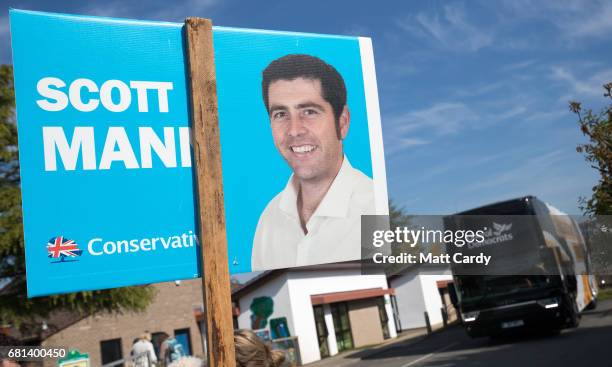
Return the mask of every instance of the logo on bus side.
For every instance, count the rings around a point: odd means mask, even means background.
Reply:
[[[512,227],[512,223],[501,224],[494,222],[492,224],[492,228],[485,227],[484,232],[484,240],[480,243],[476,243],[468,244],[469,249],[490,245],[495,244],[499,244],[504,242],[513,240],[514,237],[511,231]]]

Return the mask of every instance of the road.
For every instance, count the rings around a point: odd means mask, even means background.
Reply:
[[[459,325],[433,334],[417,342],[400,342],[376,354],[362,357],[357,352],[348,358],[355,358],[349,366],[411,367],[494,366],[499,367],[510,366],[514,367],[541,366],[612,366],[612,300],[600,301],[596,310],[584,312],[579,328],[564,330],[560,335],[538,336],[521,336],[497,340],[486,338],[471,339]]]

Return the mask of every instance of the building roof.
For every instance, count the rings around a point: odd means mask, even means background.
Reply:
[[[47,317],[36,317],[18,327],[10,325],[3,327],[0,333],[6,337],[11,339],[20,341],[20,344],[25,344],[30,345],[39,343],[43,340],[69,326],[86,317],[88,315],[73,311],[51,311]],[[22,302],[23,290],[25,287],[25,278],[21,277],[13,277],[0,288],[0,295],[6,302]]]
[[[20,340],[9,335],[5,334],[6,333],[10,331],[4,328],[0,331],[0,346],[19,346],[23,344]]]
[[[334,270],[361,269],[361,264],[358,260],[357,261],[349,262],[317,265],[285,269],[278,269],[265,271],[243,284],[240,288],[232,291],[232,299],[236,299],[266,283],[268,281],[288,272],[309,271]]]
[[[431,264],[427,263],[423,264],[419,263],[420,264],[408,264],[394,271],[387,274],[387,280],[390,281],[416,270],[437,269],[441,268],[450,269],[450,265],[444,264]]]
[[[415,269],[417,269],[423,265],[421,264],[407,264],[391,272],[387,273],[387,277],[388,281],[389,281],[396,278],[401,276]]]
[[[311,295],[311,301],[312,305],[328,304],[338,302],[350,301],[369,298],[382,296],[387,294],[392,295],[394,294],[394,289],[372,288],[367,289],[363,289],[347,291],[327,293],[323,294]]]
[[[85,314],[81,314],[76,312],[62,311],[52,312],[47,318],[38,317],[31,322],[26,326],[19,328],[12,326],[6,328],[2,331],[6,337],[20,341],[20,343],[15,345],[25,344],[26,345],[36,345],[53,335],[83,319],[89,315]]]

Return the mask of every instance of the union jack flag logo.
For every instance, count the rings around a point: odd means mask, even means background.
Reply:
[[[75,258],[81,255],[83,251],[79,249],[77,244],[72,240],[66,238],[62,236],[58,236],[50,239],[47,246],[48,257],[54,259],[59,259],[63,262],[67,256],[68,257]]]

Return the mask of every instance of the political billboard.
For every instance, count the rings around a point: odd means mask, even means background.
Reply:
[[[200,277],[193,157],[191,143],[186,53],[183,23],[154,22],[12,10],[10,16],[16,95],[28,295],[34,296]],[[360,259],[359,222],[361,214],[387,214],[386,180],[372,47],[368,38],[213,27],[213,35],[230,274],[236,273]]]

